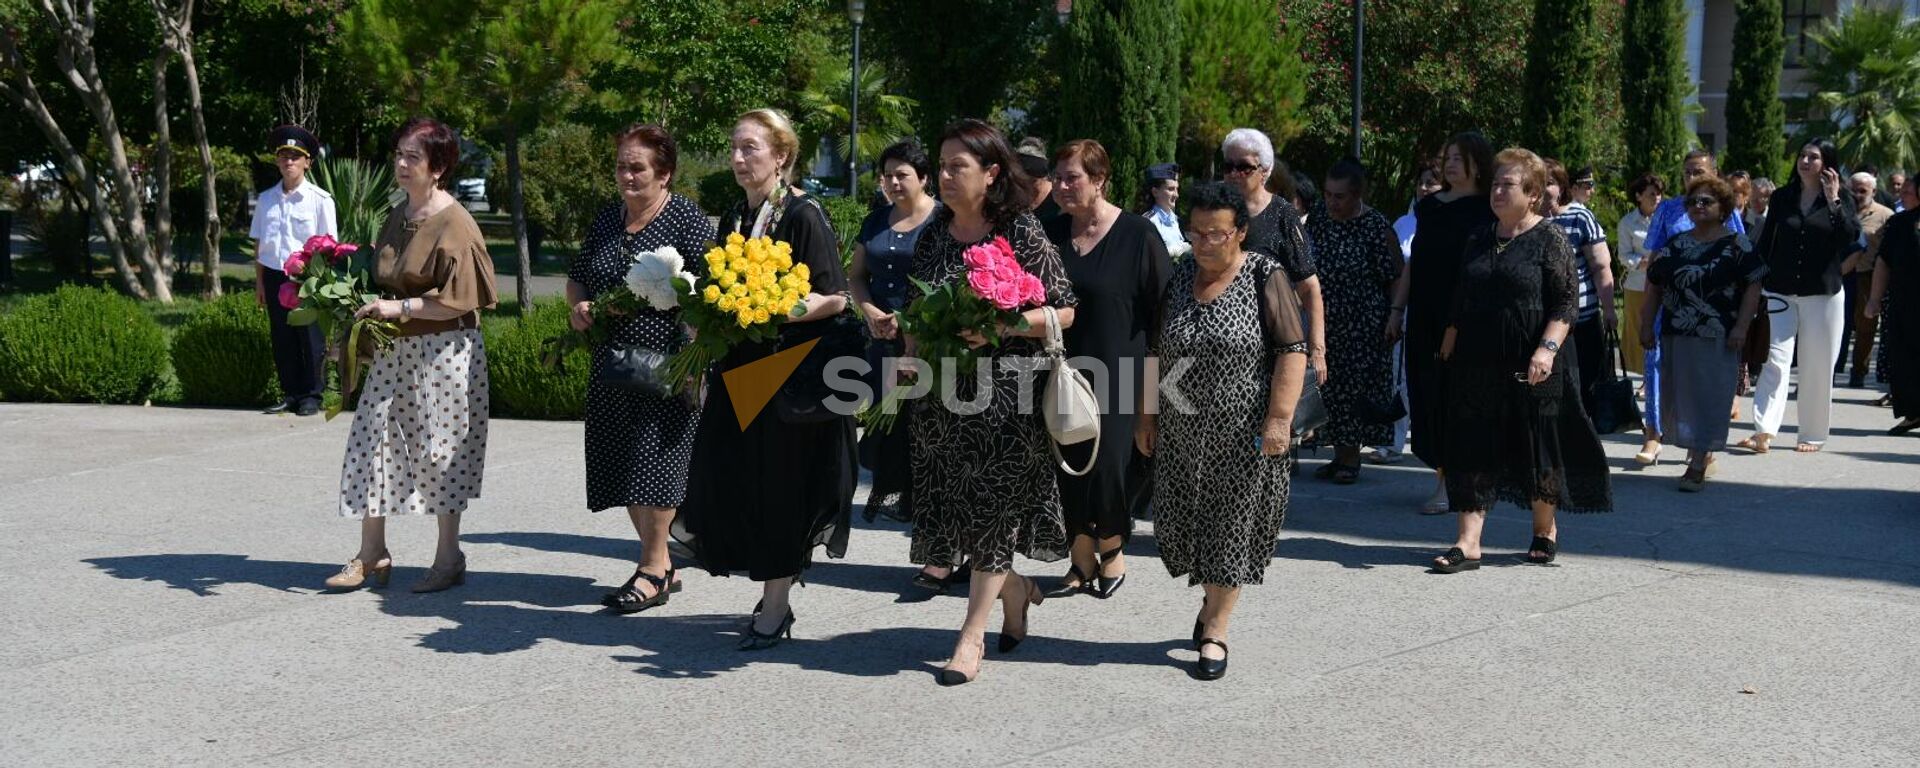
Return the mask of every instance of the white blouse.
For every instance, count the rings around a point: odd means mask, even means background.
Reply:
[[[1624,215],[1616,228],[1619,256],[1629,268],[1623,284],[1624,289],[1644,292],[1646,284],[1646,262],[1649,252],[1645,245],[1651,219],[1635,208]]]

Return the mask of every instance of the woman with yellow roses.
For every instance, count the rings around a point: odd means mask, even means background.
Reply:
[[[856,476],[853,418],[804,408],[776,391],[771,402],[735,402],[724,373],[824,334],[847,305],[847,283],[838,258],[838,241],[821,206],[786,182],[798,154],[799,140],[785,116],[765,108],[742,114],[732,132],[732,170],[747,199],[723,216],[719,230],[727,240],[706,258],[714,283],[702,289],[702,299],[718,310],[732,313],[741,327],[773,319],[783,323],[779,342],[737,344],[706,375],[707,397],[696,439],[688,495],[674,526],[674,536],[696,553],[701,567],[718,576],[742,572],[763,585],[763,594],[739,646],[743,651],[770,648],[789,635],[795,618],[787,600],[791,587],[811,561],[813,549],[823,544],[832,558],[844,556]],[[803,366],[780,386],[787,390],[820,373]]]

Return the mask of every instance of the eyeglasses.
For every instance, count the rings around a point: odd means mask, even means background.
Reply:
[[[1243,162],[1227,163],[1223,167],[1224,173],[1229,176],[1250,174],[1259,170],[1263,167],[1257,164]]]
[[[1687,198],[1687,205],[1692,208],[1710,208],[1718,205],[1718,200],[1711,196],[1699,195]]]
[[[1239,230],[1216,230],[1207,232],[1188,231],[1187,235],[1191,241],[1211,245],[1219,245],[1228,241]]]

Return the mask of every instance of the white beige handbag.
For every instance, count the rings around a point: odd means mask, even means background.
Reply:
[[[1067,363],[1056,310],[1050,306],[1044,306],[1046,325],[1045,354],[1051,363],[1050,374],[1042,395],[1042,414],[1051,438],[1051,447],[1061,470],[1073,476],[1085,476],[1097,462],[1100,439],[1100,405],[1092,386],[1083,374]],[[1085,466],[1077,471],[1068,466],[1058,446],[1082,443],[1093,440],[1093,452]]]

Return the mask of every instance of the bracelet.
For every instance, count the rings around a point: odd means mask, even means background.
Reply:
[[[400,309],[400,318],[402,322],[410,320],[411,314],[410,304],[411,298],[401,300]]]

